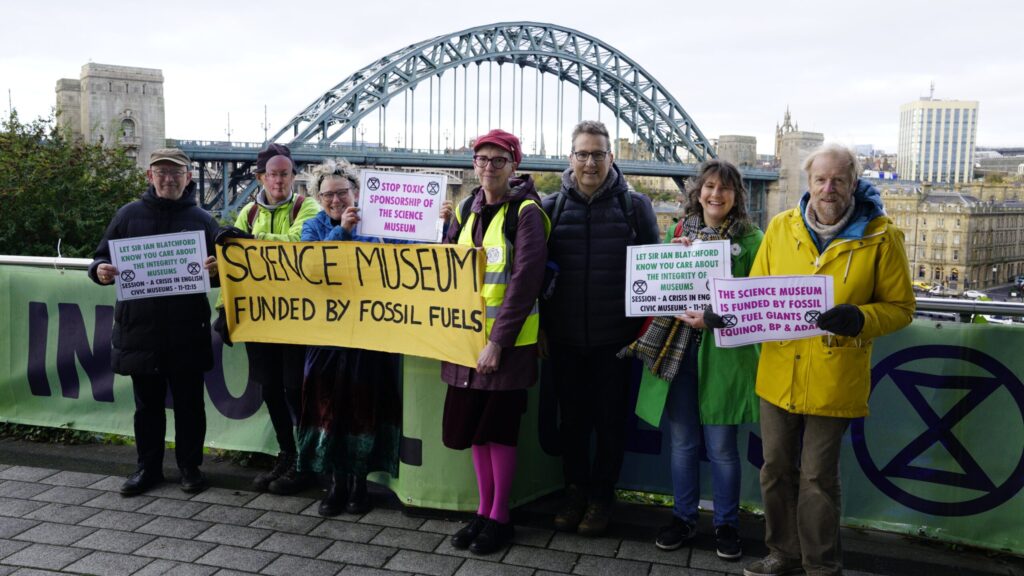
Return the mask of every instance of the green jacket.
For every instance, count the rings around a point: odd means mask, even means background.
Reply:
[[[249,228],[248,219],[249,211],[255,202],[250,202],[243,207],[235,221],[235,227],[251,233],[259,240],[286,241],[300,241],[304,222],[314,216],[320,211],[320,207],[314,198],[305,198],[294,221],[291,221],[292,206],[296,199],[297,195],[293,193],[290,200],[278,206],[272,211],[260,205],[251,230]]]
[[[756,344],[733,348],[717,348],[712,331],[705,331],[702,336],[698,356],[698,389],[701,424],[736,424],[757,422],[759,418],[759,400],[755,393],[755,384],[760,351],[760,346]],[[733,277],[747,277],[764,235],[760,229],[755,227],[739,238],[733,239],[732,272]]]

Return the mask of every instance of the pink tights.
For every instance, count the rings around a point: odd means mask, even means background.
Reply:
[[[472,446],[473,463],[477,478],[480,504],[477,512],[479,516],[486,517],[503,524],[509,522],[509,502],[516,465],[516,447],[493,443]]]

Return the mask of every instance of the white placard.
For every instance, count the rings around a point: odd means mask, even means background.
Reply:
[[[673,316],[688,310],[702,310],[711,303],[711,278],[731,276],[730,244],[728,240],[696,241],[690,246],[676,243],[633,246],[627,247],[626,315],[630,317],[651,316]]]
[[[437,238],[437,223],[439,219],[441,203],[446,199],[447,176],[440,174],[421,174],[364,170],[361,174],[360,199],[360,219],[358,235],[428,242],[435,242]]]
[[[829,275],[805,275],[801,276],[777,276],[727,279],[718,278],[712,281],[712,294],[713,310],[722,317],[726,324],[726,328],[714,330],[716,345],[720,347],[735,347],[759,342],[800,339],[828,334],[816,327],[817,317],[834,305],[833,277]]]
[[[210,292],[209,272],[202,265],[207,256],[205,234],[201,231],[188,231],[178,233],[111,240],[108,243],[112,264],[119,270],[115,281],[118,300],[126,300]]]

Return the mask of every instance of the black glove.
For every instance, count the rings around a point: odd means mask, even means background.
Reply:
[[[218,317],[213,323],[213,328],[220,336],[223,343],[232,348],[233,344],[230,336],[226,319],[224,308],[218,308]]]
[[[727,327],[722,317],[714,312],[709,308],[704,310],[704,323],[708,329],[721,329]]]
[[[222,246],[233,239],[255,239],[255,236],[236,227],[232,226],[222,226],[219,229],[215,237],[215,243]]]
[[[865,320],[864,314],[857,306],[850,304],[839,304],[820,315],[817,324],[818,328],[832,333],[838,335],[852,337],[857,336],[863,328]]]

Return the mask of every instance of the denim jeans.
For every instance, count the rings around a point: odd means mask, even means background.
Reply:
[[[696,354],[696,345],[690,345],[687,351],[683,366],[672,381],[666,404],[666,411],[671,447],[671,468],[674,502],[674,515],[691,524],[697,523],[700,491],[700,449],[703,444],[711,464],[714,526],[730,525],[738,528],[738,512],[740,492],[741,467],[737,443],[738,425],[701,425],[699,409]]]

